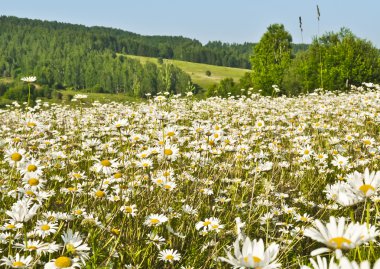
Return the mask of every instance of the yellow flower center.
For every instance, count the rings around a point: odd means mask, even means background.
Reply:
[[[39,184],[39,180],[35,178],[31,178],[28,180],[28,184],[31,186],[37,186]]]
[[[42,225],[41,228],[42,231],[46,231],[50,230],[50,226],[48,225]]]
[[[156,184],[162,184],[163,182],[163,180],[162,179],[158,179],[156,182],[158,183]]]
[[[100,190],[99,190],[97,191],[96,191],[95,195],[97,196],[95,197],[102,198],[105,196],[105,192]]]
[[[32,164],[27,166],[27,171],[29,172],[33,172],[37,170],[37,166]]]
[[[32,246],[27,246],[27,249],[33,251],[33,250],[37,250],[38,248],[35,246],[30,245]]]
[[[152,219],[150,220],[151,224],[156,224],[160,222],[158,219]]]
[[[334,245],[337,249],[341,249],[344,243],[345,244],[349,244],[352,242],[348,239],[343,237],[336,237],[331,239],[330,238],[329,243],[330,243]]]
[[[116,228],[112,228],[111,231],[114,235],[119,235],[120,234],[120,230]]]
[[[28,191],[25,191],[25,194],[29,196],[33,196],[36,194],[32,191],[30,190],[26,190]]]
[[[174,258],[174,256],[170,254],[169,253],[166,257],[166,260],[173,260]]]
[[[362,142],[366,145],[371,145],[371,141],[369,140],[365,140]]]
[[[311,152],[310,151],[306,149],[305,151],[304,149],[304,154],[307,155]]]
[[[308,220],[308,218],[303,216],[299,219],[302,221],[307,222]]]
[[[128,213],[132,213],[133,212],[133,208],[131,206],[127,206],[125,209],[126,212]]]
[[[62,257],[57,258],[54,263],[54,265],[58,268],[64,268],[71,267],[72,265],[72,260],[69,258],[64,256],[60,256]]]
[[[9,224],[5,227],[8,229],[12,229],[16,228],[16,226],[12,224]]]
[[[79,210],[75,210],[74,213],[77,215],[81,215],[83,212],[84,211],[77,209]]]
[[[114,174],[114,178],[117,179],[122,177],[122,174],[119,172],[118,172]]]
[[[20,261],[16,261],[12,263],[12,266],[15,267],[22,267],[26,265],[26,264]]]
[[[173,131],[169,131],[167,134],[167,136],[171,137],[175,135],[175,132]]]
[[[68,187],[67,190],[71,192],[77,191],[76,190],[76,188],[74,187]]]
[[[211,222],[209,221],[205,221],[203,224],[203,226],[207,226],[211,224]]]
[[[67,253],[76,254],[76,249],[74,245],[70,243],[66,245],[66,250],[69,252]]]
[[[28,122],[27,125],[29,127],[35,127],[37,124],[33,122]]]
[[[171,189],[171,185],[167,184],[163,186],[165,187],[163,188],[167,189]]]
[[[13,142],[16,143],[20,142],[22,140],[19,138],[13,138]]]
[[[11,159],[16,162],[17,162],[21,161],[22,157],[22,155],[21,154],[16,152],[17,153],[13,153],[11,156]]]
[[[77,173],[74,173],[73,176],[74,178],[79,179],[81,178],[81,174]]]
[[[111,166],[111,162],[108,160],[102,160],[101,163],[102,166],[110,167]]]
[[[256,263],[262,262],[261,261],[261,259],[260,258],[256,256],[252,256],[252,260]],[[247,256],[245,256],[244,259],[245,262],[248,262],[249,261],[249,257]]]
[[[169,156],[173,154],[173,151],[170,149],[165,149],[164,152],[165,155],[169,155]]]
[[[374,191],[375,191],[375,189],[372,185],[368,184],[363,184],[365,185],[360,186],[359,190],[363,192],[364,194],[368,194],[367,193],[369,190]]]

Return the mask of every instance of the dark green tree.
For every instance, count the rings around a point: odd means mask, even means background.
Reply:
[[[251,58],[253,86],[257,89],[262,89],[265,95],[272,95],[272,85],[275,84],[281,86],[283,79],[284,72],[286,71],[290,64],[292,52],[292,47],[291,45],[292,39],[291,35],[287,32],[282,24],[272,24],[267,28],[267,32],[263,35],[258,44],[253,48],[253,55]]]

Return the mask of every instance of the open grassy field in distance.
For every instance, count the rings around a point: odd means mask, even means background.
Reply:
[[[164,63],[170,63],[178,67],[191,76],[192,82],[198,84],[202,88],[206,89],[213,85],[218,83],[222,80],[226,78],[232,78],[236,83],[246,72],[250,72],[250,69],[245,69],[228,67],[211,65],[184,61],[168,59],[163,59]],[[141,63],[152,62],[158,65],[158,59],[153,57],[148,57],[131,55],[121,54],[131,58],[140,60]],[[207,76],[206,73],[207,70],[211,72],[211,76]]]

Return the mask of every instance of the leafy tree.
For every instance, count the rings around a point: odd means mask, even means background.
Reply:
[[[267,28],[267,32],[263,35],[259,43],[254,48],[253,56],[251,57],[252,73],[253,84],[256,89],[262,89],[264,94],[268,95],[272,94],[272,84],[280,85],[282,84],[283,76],[291,61],[292,46],[291,45],[292,39],[291,35],[287,32],[282,24],[272,24]]]
[[[218,84],[216,84],[210,87],[206,93],[207,97],[214,96],[227,97],[231,95],[234,95],[239,94],[238,91],[238,87],[232,78],[225,78]]]
[[[295,94],[302,92],[308,92],[312,91],[316,88],[322,87],[329,90],[345,90],[349,84],[359,85],[363,82],[372,82],[376,83],[380,82],[380,52],[371,42],[357,37],[348,29],[343,28],[337,33],[331,32],[324,35],[319,39],[315,39],[306,52],[298,54],[288,71],[285,77],[284,86],[290,94]]]

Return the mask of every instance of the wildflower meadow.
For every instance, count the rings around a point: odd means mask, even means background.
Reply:
[[[380,152],[380,85],[364,83],[360,88],[352,86],[350,92],[329,92],[318,89],[314,93],[295,97],[264,97],[246,90],[239,96],[219,97],[197,100],[190,93],[186,96],[163,94],[151,97],[145,102],[111,103],[89,102],[85,95],[76,95],[71,103],[49,103],[39,100],[32,106],[15,102],[0,112],[0,268],[137,268],[169,269],[254,268],[261,269],[284,268],[321,269],[380,268],[379,224]],[[26,83],[36,81],[31,76]]]

